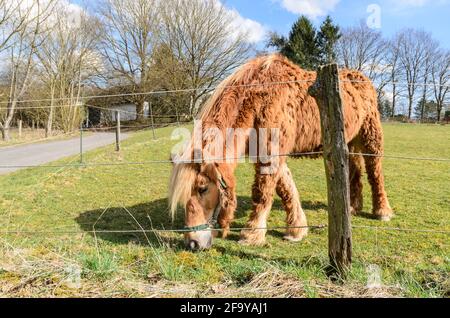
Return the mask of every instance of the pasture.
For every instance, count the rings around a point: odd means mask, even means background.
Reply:
[[[372,297],[377,296],[450,297],[450,166],[449,162],[384,159],[384,166],[387,191],[395,216],[389,224],[370,219],[371,202],[368,184],[364,179],[364,213],[353,218],[353,267],[347,282],[334,284],[327,278],[325,270],[328,263],[326,229],[312,230],[306,239],[298,244],[282,241],[283,230],[269,230],[265,247],[240,246],[237,242],[240,233],[232,233],[227,240],[216,239],[211,250],[194,253],[183,250],[182,234],[167,232],[141,234],[139,230],[183,228],[182,210],[172,225],[167,207],[167,187],[171,166],[166,163],[138,165],[94,165],[81,168],[57,166],[78,162],[79,157],[59,161],[52,168],[33,168],[0,177],[0,296],[61,297],[173,297],[177,296],[236,297]],[[450,126],[397,124],[384,124],[385,154],[409,157],[450,158]],[[153,140],[151,131],[138,132],[122,143],[121,153],[115,153],[113,145],[84,154],[86,163],[137,162],[168,159],[171,148],[177,141],[170,141],[171,127],[157,130],[157,140]],[[289,159],[289,164],[297,184],[309,225],[327,224],[326,188],[323,160]],[[250,194],[254,167],[250,164],[241,164],[237,170],[238,192],[238,212],[233,226],[244,226],[251,208]],[[284,226],[284,212],[277,197],[269,218],[269,226]],[[412,231],[389,230],[382,227],[408,229]],[[130,230],[134,233],[107,233]]]

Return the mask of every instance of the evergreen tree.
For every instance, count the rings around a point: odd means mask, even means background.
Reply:
[[[312,22],[305,16],[301,16],[294,24],[289,34],[288,38],[279,35],[275,33],[270,34],[267,46],[276,48],[284,55],[304,69],[309,70],[316,70],[319,65],[329,63],[335,60],[336,55],[334,50],[336,43],[341,36],[339,27],[333,24],[332,19],[328,16],[322,24],[318,33]]]
[[[302,68],[311,70],[317,68],[319,61],[319,53],[317,39],[317,31],[311,21],[306,16],[301,16],[294,24],[289,34],[288,38],[272,33],[269,40],[268,46],[276,47],[280,52]]]
[[[432,101],[427,101],[422,98],[418,103],[414,109],[414,114],[417,119],[435,119],[437,118],[436,105],[437,107],[436,102]],[[422,116],[423,113],[423,118]]]
[[[333,24],[333,22],[330,16],[327,17],[321,26],[317,38],[318,46],[320,54],[319,58],[320,64],[326,64],[331,63],[336,61],[336,57],[335,46],[337,42],[341,37],[340,29],[339,26]]]

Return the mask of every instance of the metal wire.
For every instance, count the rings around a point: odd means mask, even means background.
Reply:
[[[186,229],[151,229],[147,230],[91,230],[87,231],[65,230],[54,231],[50,230],[37,231],[33,230],[6,230],[0,231],[0,234],[7,235],[15,234],[18,235],[24,234],[25,235],[35,235],[56,234],[60,235],[71,234],[126,234],[153,233],[184,233],[193,232],[192,230]],[[441,230],[404,228],[396,227],[359,226],[352,225],[352,228],[357,229],[363,229],[387,231],[409,232],[426,233],[446,234],[446,235],[450,234],[450,230]],[[301,229],[308,229],[319,230],[327,228],[327,225],[321,224],[323,225],[301,226],[285,226],[263,227],[250,228],[248,227],[233,227],[228,229],[229,231],[234,232],[242,231],[263,230],[269,231],[274,230]],[[199,231],[200,232],[205,232],[221,231],[224,229],[214,229],[210,228]]]
[[[156,95],[178,93],[186,93],[207,89],[205,88],[186,88],[188,89],[170,90],[164,90],[152,91],[137,93],[128,93],[118,94],[100,95],[82,96],[79,100],[107,98],[130,96],[139,96]],[[291,81],[283,81],[263,83],[258,83],[234,85],[224,86],[224,89],[271,86],[301,83],[312,83],[317,80],[293,80]],[[427,83],[418,83],[396,82],[390,81],[385,84],[412,86],[450,87],[450,85],[445,84]],[[47,102],[54,101],[69,100],[73,98],[71,97],[62,98],[46,99],[33,99],[17,101],[15,103]],[[373,84],[373,81],[342,80],[343,83],[366,83]],[[220,87],[220,85],[208,88],[208,90],[212,91]],[[44,108],[55,107],[64,107],[59,105],[55,105],[46,107]],[[85,105],[72,105],[75,107],[82,107]],[[10,102],[0,102],[0,104],[7,104]],[[15,108],[18,109],[28,109],[28,107],[24,107],[22,108]],[[0,107],[0,109],[8,109],[8,107]],[[42,108],[45,106],[36,106],[36,108]],[[32,109],[33,106],[29,107]]]
[[[46,165],[0,165],[0,169],[10,169],[33,168],[61,168],[66,167],[79,168],[109,166],[122,166],[129,165],[134,166],[141,165],[164,164],[173,164],[174,162],[170,160],[148,160],[150,161],[134,162],[116,162],[94,163],[86,163],[88,162],[74,164]],[[180,160],[175,162],[178,164],[198,163],[205,162],[221,162],[236,161],[248,159],[269,159],[279,157],[290,157],[313,156],[322,155],[324,152],[306,152],[304,153],[298,153],[262,156],[253,156],[229,158],[209,158],[206,160]],[[411,157],[388,155],[382,155],[359,153],[350,153],[350,155],[361,156],[374,157],[390,159],[404,160],[425,161],[446,162],[450,162],[450,158],[431,158]]]

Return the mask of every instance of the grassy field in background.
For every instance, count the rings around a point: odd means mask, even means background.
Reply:
[[[298,244],[282,241],[283,231],[270,231],[267,235],[267,247],[245,247],[238,244],[238,233],[234,233],[226,240],[218,239],[211,250],[195,253],[184,251],[181,234],[165,233],[157,235],[98,233],[103,230],[127,230],[175,228],[182,228],[182,210],[172,225],[167,209],[167,185],[171,167],[167,164],[150,164],[142,166],[93,166],[82,168],[33,168],[0,177],[0,296],[4,296],[161,297],[187,296],[230,297],[338,297],[345,296],[368,297],[383,296],[450,297],[450,250],[448,233],[386,231],[381,228],[388,226],[414,229],[450,231],[450,163],[444,162],[385,159],[384,166],[388,195],[396,216],[389,224],[370,219],[371,204],[369,187],[366,181],[364,191],[364,213],[351,221],[357,226],[380,226],[379,230],[358,228],[353,229],[353,268],[345,284],[334,284],[328,280],[325,271],[327,263],[327,229],[311,231],[308,237]],[[397,124],[384,124],[386,154],[419,157],[450,158],[450,126]],[[98,163],[167,160],[174,141],[170,141],[171,127],[157,130],[157,140],[153,140],[151,131],[138,132],[122,143],[121,154],[115,153],[113,145],[85,154],[85,161]],[[325,177],[322,160],[290,160],[290,164],[310,225],[327,224]],[[238,167],[238,211],[234,226],[244,226],[251,208],[251,186],[253,179],[253,165],[243,164]],[[285,215],[277,196],[269,220],[269,226],[283,226]],[[63,164],[78,162],[78,156],[57,162]],[[378,288],[367,288],[368,283],[378,284]],[[39,231],[60,231],[52,235]],[[1,231],[23,231],[18,234]]]

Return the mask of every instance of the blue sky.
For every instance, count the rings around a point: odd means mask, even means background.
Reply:
[[[361,20],[366,21],[370,14],[367,10],[369,5],[374,4],[378,5],[380,9],[381,25],[380,29],[385,36],[391,36],[401,29],[408,27],[423,29],[432,33],[435,38],[440,42],[443,47],[450,49],[450,0],[216,0],[235,12],[238,24],[252,32],[252,41],[262,47],[266,31],[274,31],[287,35],[291,26],[301,13],[310,17],[318,25],[327,13],[342,27],[358,24]],[[94,3],[98,0],[89,1],[83,0],[68,0],[73,3]]]
[[[226,6],[234,8],[244,17],[258,22],[267,29],[276,31],[283,34],[287,34],[291,26],[301,13],[308,15],[318,24],[323,19],[323,15],[329,14],[340,26],[349,26],[357,24],[362,20],[366,21],[370,14],[367,10],[369,5],[377,4],[381,10],[381,30],[385,36],[390,36],[402,29],[408,27],[423,29],[432,33],[435,38],[441,42],[442,46],[450,49],[450,0],[355,0],[225,0]]]

